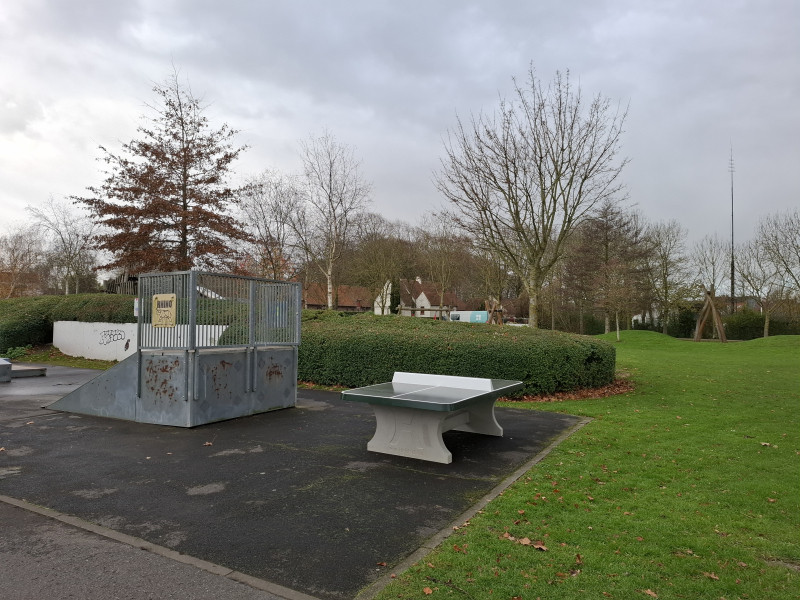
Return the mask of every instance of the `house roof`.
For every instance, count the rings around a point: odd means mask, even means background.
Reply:
[[[336,299],[338,308],[360,308],[371,307],[374,299],[373,294],[365,287],[356,286],[340,285],[337,289]],[[306,305],[311,306],[327,306],[327,287],[317,283],[311,283],[304,290],[304,296]]]
[[[416,280],[400,280],[400,292],[401,304],[404,306],[413,306],[415,301],[423,292],[432,306],[438,306],[440,299],[439,291],[433,284],[426,282],[421,283]],[[444,293],[442,300],[443,306],[453,306],[461,310],[464,304],[454,293],[449,291]]]

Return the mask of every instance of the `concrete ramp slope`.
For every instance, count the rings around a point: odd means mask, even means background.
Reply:
[[[94,378],[55,402],[43,408],[66,412],[136,421],[138,362],[138,354],[133,354],[109,369],[101,372]]]

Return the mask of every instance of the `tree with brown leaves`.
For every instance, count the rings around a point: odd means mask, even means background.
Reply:
[[[135,272],[187,270],[194,268],[233,269],[236,257],[232,241],[246,237],[241,226],[231,215],[231,205],[235,202],[236,190],[228,186],[227,180],[232,163],[245,148],[233,146],[232,141],[237,132],[226,124],[212,131],[200,99],[196,98],[188,87],[181,85],[176,71],[162,84],[153,86],[159,104],[147,106],[154,112],[137,130],[141,137],[123,145],[121,152],[115,153],[101,146],[105,156],[102,160],[108,165],[102,185],[88,188],[92,197],[71,197],[75,201],[88,207],[103,232],[95,236],[98,246],[112,254],[112,259],[102,268],[123,268]]]

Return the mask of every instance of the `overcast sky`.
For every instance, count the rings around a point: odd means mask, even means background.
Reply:
[[[224,123],[241,130],[238,141],[251,147],[234,166],[241,179],[269,168],[293,173],[300,169],[299,141],[327,129],[338,141],[355,147],[365,179],[372,183],[372,211],[412,223],[444,203],[431,181],[443,152],[442,140],[459,116],[495,111],[500,97],[511,97],[514,76],[523,81],[531,64],[544,82],[567,69],[586,97],[600,93],[629,110],[621,152],[631,160],[623,175],[631,203],[651,221],[678,220],[690,233],[690,242],[715,232],[727,239],[730,233],[731,181],[729,158],[733,147],[736,241],[749,238],[760,216],[797,207],[800,199],[800,3],[795,0],[661,0],[657,2],[597,0],[432,1],[226,0],[5,0],[0,9],[0,233],[26,219],[25,206],[84,193],[87,186],[101,183],[100,144],[114,150],[135,137],[155,82],[163,82],[176,66],[182,80],[209,105],[206,113],[215,127]]]

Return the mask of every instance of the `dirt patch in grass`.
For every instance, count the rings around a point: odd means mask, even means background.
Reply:
[[[613,383],[597,388],[589,388],[551,394],[547,395],[528,395],[511,398],[502,398],[501,401],[506,402],[558,402],[600,398],[627,393],[634,391],[635,387],[631,381],[624,377],[616,379]]]

